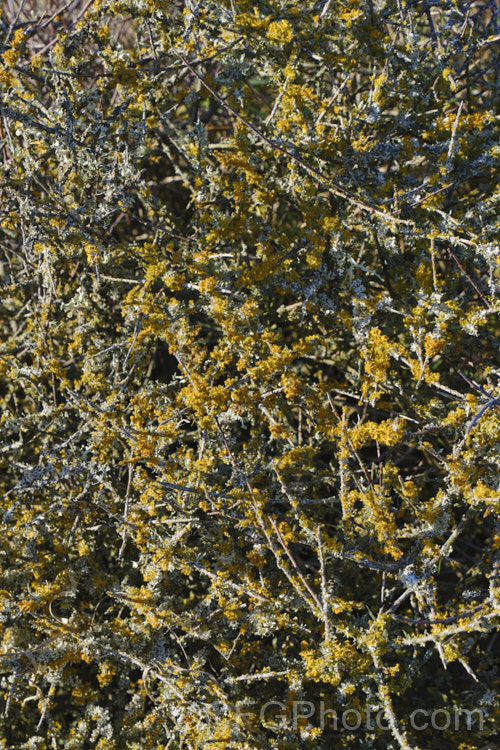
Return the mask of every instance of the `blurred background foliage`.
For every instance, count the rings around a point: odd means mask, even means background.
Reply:
[[[431,748],[471,750],[497,747],[499,664],[499,271],[499,7],[496,1],[321,0],[317,2],[177,0],[5,0],[0,18],[0,491],[1,747],[22,749],[223,748]],[[413,710],[477,711],[469,728],[464,717],[445,728],[417,731],[409,721]],[[354,732],[340,721],[348,711],[381,712],[387,729],[365,722]],[[316,707],[310,720],[294,721],[294,700]],[[267,701],[280,701],[282,717],[259,714]],[[339,725],[319,719],[320,704],[338,713]]]

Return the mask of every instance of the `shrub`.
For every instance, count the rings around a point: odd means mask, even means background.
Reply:
[[[480,748],[498,721],[499,499],[498,293],[499,183],[498,3],[485,1],[329,0],[310,2],[103,0],[50,4],[6,1],[1,21],[1,479],[1,734],[4,748],[277,748]]]

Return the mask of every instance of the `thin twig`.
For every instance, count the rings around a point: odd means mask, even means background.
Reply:
[[[452,250],[448,246],[447,250],[455,261],[461,271],[476,291],[488,309],[490,308],[490,305],[478,287],[470,276],[466,271]]]
[[[328,594],[326,578],[325,565],[322,542],[321,541],[320,527],[319,524],[316,528],[316,534],[318,545],[318,555],[320,563],[321,583],[321,588],[323,604],[324,624],[325,631],[324,636],[325,641],[329,640],[330,632],[328,610]]]
[[[391,614],[392,618],[409,624],[416,625],[450,624],[456,622],[461,619],[465,619],[471,617],[482,609],[484,605],[480,605],[473,609],[459,613],[459,614],[445,618],[438,619],[414,618],[410,618],[399,615]]]

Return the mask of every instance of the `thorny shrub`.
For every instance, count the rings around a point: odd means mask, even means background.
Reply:
[[[478,748],[494,741],[500,668],[496,631],[499,615],[499,207],[499,6],[496,1],[324,0],[313,1],[181,0],[5,0],[0,21],[1,371],[1,747],[46,749],[199,748]],[[418,730],[408,719],[416,711],[476,711],[473,722]],[[338,713],[382,711],[383,723],[320,722],[319,705]],[[293,715],[297,700],[317,710],[310,720]],[[260,710],[269,701],[279,701],[281,716]]]

